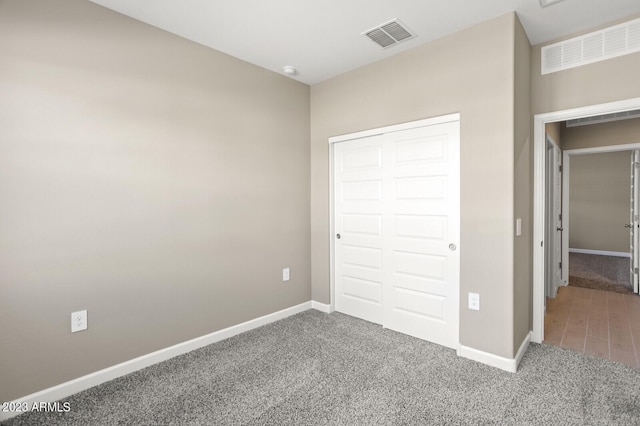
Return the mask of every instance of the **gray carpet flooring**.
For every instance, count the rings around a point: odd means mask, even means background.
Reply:
[[[453,350],[387,330],[373,324],[338,313],[326,314],[311,310],[175,358],[90,389],[65,399],[72,406],[69,413],[27,413],[9,420],[5,425],[167,425],[171,424],[216,425],[460,425],[465,424],[528,425],[640,424],[640,370],[553,346],[532,344],[526,353],[517,373],[509,373],[456,356]]]
[[[629,294],[633,293],[633,287],[630,280],[630,258],[586,254],[580,253],[569,253],[569,285],[574,286],[599,290]]]

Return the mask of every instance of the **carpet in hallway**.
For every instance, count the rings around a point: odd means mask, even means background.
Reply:
[[[569,285],[573,286],[628,294],[633,293],[633,288],[630,281],[630,258],[610,256],[595,255],[579,253],[569,253]]]

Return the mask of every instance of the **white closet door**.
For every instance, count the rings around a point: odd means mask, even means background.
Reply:
[[[336,310],[383,325],[394,330],[454,348],[458,347],[459,256],[459,122],[455,121],[342,142],[334,144],[334,163],[335,291]]]
[[[390,161],[386,170],[389,184],[388,201],[388,219],[390,223],[390,232],[384,234],[385,256],[383,260],[385,267],[383,294],[385,327],[449,347],[458,347],[459,281],[459,124],[455,122],[408,130],[386,135]]]
[[[383,166],[382,161],[383,137],[375,136],[336,144],[334,148],[334,169],[335,173],[334,206],[336,236],[335,251],[335,309],[341,312],[382,325],[382,264],[383,237],[382,229],[384,204],[383,193]]]

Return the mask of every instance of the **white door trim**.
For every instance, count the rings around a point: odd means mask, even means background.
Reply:
[[[460,113],[455,113],[442,116],[414,121],[367,130],[331,137],[327,140],[329,144],[378,135],[388,133],[405,130],[428,126],[450,122],[460,121]],[[332,162],[331,157],[330,160]]]
[[[567,150],[563,151],[563,179],[562,206],[564,237],[562,243],[562,263],[567,266],[562,269],[562,279],[563,285],[567,285],[569,278],[569,272],[568,268],[569,262],[569,253],[571,250],[569,246],[570,212],[570,176],[571,156],[604,153],[626,151],[630,151],[640,148],[640,143],[633,144],[629,144],[606,146],[595,147]],[[575,248],[573,252],[577,252]]]
[[[553,221],[549,226],[545,234],[550,239],[546,247],[547,255],[546,259],[552,263],[553,267],[547,269],[548,276],[546,277],[550,282],[546,284],[545,295],[551,290],[551,294],[555,295],[562,282],[562,268],[559,268],[559,264],[563,262],[562,257],[562,234],[556,229],[562,226],[562,220],[558,220],[558,215],[562,215],[562,201],[561,196],[562,180],[563,172],[556,167],[562,160],[562,152],[558,144],[547,133],[546,138],[546,143],[552,145],[551,156],[544,157],[553,164],[547,166],[548,172],[546,186],[544,187],[552,192],[546,195],[545,201],[549,201],[550,205],[546,206],[546,210],[552,210],[550,212],[546,211],[546,217]],[[556,264],[558,264],[558,269],[556,269]],[[560,255],[556,256],[558,251]],[[554,204],[558,201],[558,205]]]
[[[330,312],[335,311],[335,282],[334,278],[335,268],[334,260],[335,256],[335,229],[334,216],[335,212],[334,199],[334,143],[341,142],[368,137],[382,134],[405,130],[434,125],[451,122],[460,121],[460,112],[446,115],[398,124],[331,137],[328,139],[329,147],[329,190],[330,212],[329,250],[330,262],[329,269],[330,277]]]
[[[544,335],[544,287],[545,265],[544,254],[545,226],[545,174],[546,140],[545,124],[548,123],[604,114],[640,109],[640,97],[626,100],[534,115],[534,219],[533,242],[533,319],[532,342],[541,343]]]
[[[632,160],[630,166],[631,173],[630,198],[631,205],[629,223],[631,225],[630,240],[630,254],[631,258],[630,273],[630,278],[636,294],[639,293],[639,281],[638,270],[640,267],[640,248],[639,250],[640,237],[638,228],[639,226],[640,202],[640,178],[638,168],[640,164],[640,150],[635,149],[632,154]]]

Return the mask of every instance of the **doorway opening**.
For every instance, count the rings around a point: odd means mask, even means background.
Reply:
[[[549,191],[546,166],[549,160],[546,124],[570,120],[582,119],[607,114],[613,114],[640,109],[640,98],[628,100],[536,115],[534,119],[534,220],[533,239],[534,243],[533,252],[533,319],[532,342],[541,343],[544,338],[544,318],[547,289],[547,264],[550,260],[546,245],[552,244],[549,229],[553,224],[548,216],[548,191]],[[565,284],[564,280],[568,280],[568,270],[562,273],[562,281],[558,287]],[[591,148],[595,153],[599,149],[603,152],[607,150],[614,150],[614,147],[598,148]],[[568,256],[568,238],[561,243],[567,245],[564,256]],[[637,148],[630,145],[625,145],[618,150]],[[564,228],[565,222],[558,228]],[[580,152],[574,152],[577,156]],[[564,230],[563,234],[568,235]]]
[[[566,237],[562,243],[563,262],[566,266],[562,271],[562,282],[567,285],[626,294],[637,293],[638,274],[633,264],[637,265],[637,249],[638,209],[637,202],[638,198],[637,171],[638,144],[621,145],[567,150],[563,151],[563,172],[562,211],[566,220],[563,233]]]
[[[558,161],[559,145],[547,134],[546,125],[569,120],[584,120],[585,118],[636,110],[640,108],[640,98],[625,101],[545,114],[535,115],[534,123],[534,289],[532,342],[548,341],[545,330],[545,311],[553,310],[557,295],[564,305],[574,302],[576,311],[591,304],[604,306],[611,315],[607,318],[609,325],[617,326],[616,321],[629,321],[628,317],[618,317],[617,309],[625,310],[625,299],[614,296],[607,298],[608,293],[593,289],[569,286],[571,266],[577,266],[576,256],[594,256],[603,259],[608,255],[625,255],[629,264],[628,253],[637,247],[637,215],[629,217],[629,206],[635,202],[637,207],[637,197],[628,197],[637,191],[637,177],[631,182],[632,190],[627,189],[626,197],[627,215],[616,232],[626,232],[626,252],[618,237],[616,249],[608,250],[589,250],[589,245],[572,238],[582,226],[582,235],[588,235],[584,231],[585,226],[579,219],[589,220],[589,212],[582,206],[573,206],[575,215],[571,216],[569,176],[571,172],[572,158],[577,172],[579,163],[586,159],[596,163],[603,159],[589,158],[589,154],[606,155],[608,151],[612,157],[627,157],[625,171],[634,170],[633,165],[638,158],[632,158],[632,150],[640,148],[640,144],[602,147],[596,143],[587,148],[563,147],[562,161]],[[563,342],[563,346],[582,345],[579,350],[589,352],[586,347],[598,339],[583,335],[581,340]],[[581,318],[574,314],[572,327],[587,329],[588,317]],[[640,298],[626,300],[626,304],[632,303],[640,316]],[[637,367],[637,358],[633,355],[633,360],[615,359]],[[592,193],[594,182],[592,177],[591,188],[582,188],[583,195]],[[592,247],[605,246],[603,237]],[[626,223],[633,231],[629,239],[629,229],[622,228]],[[609,344],[606,350],[608,355],[614,355],[614,348],[609,352]],[[572,216],[576,233],[571,233]],[[598,326],[598,320],[592,320],[590,326]],[[633,349],[633,338],[630,334],[629,343]],[[630,278],[634,268],[627,268]],[[547,321],[550,329],[555,323]],[[640,342],[640,331],[635,339]],[[636,268],[636,289],[637,293],[637,272]],[[598,335],[598,329],[591,333]]]

